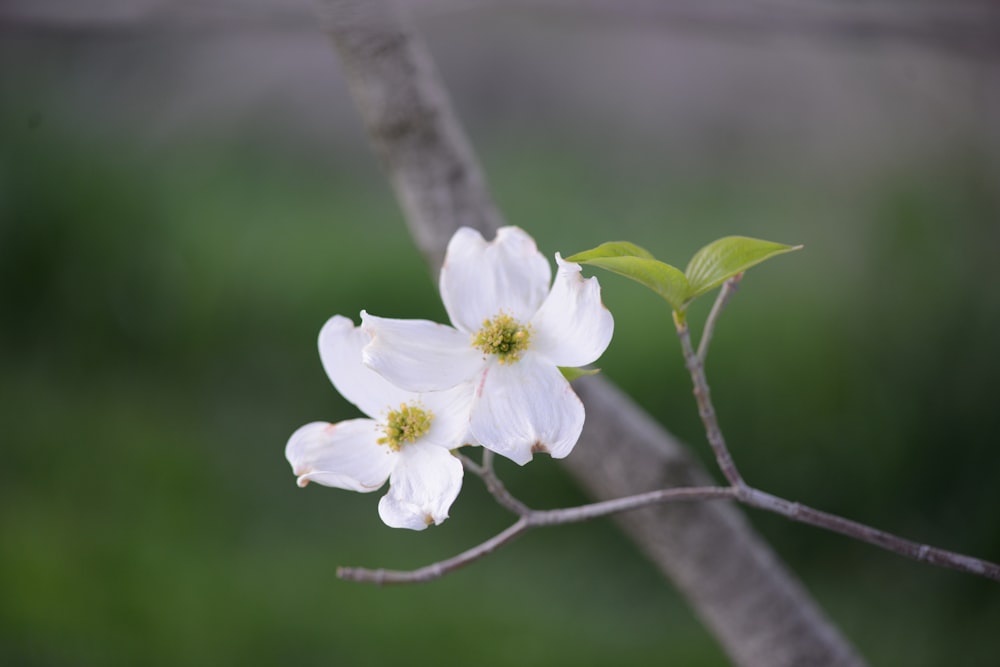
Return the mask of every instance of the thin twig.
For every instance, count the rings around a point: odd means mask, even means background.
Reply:
[[[704,367],[709,345],[711,341],[719,318],[723,310],[736,291],[743,276],[742,272],[724,282],[706,321],[697,351],[697,358]]]
[[[454,455],[460,460],[465,470],[481,477],[484,472],[482,467],[471,458],[458,452],[453,451]]]
[[[739,487],[680,487],[655,491],[576,507],[547,510],[525,510],[514,524],[488,540],[454,557],[420,568],[408,571],[346,567],[338,568],[337,575],[342,579],[383,585],[427,582],[444,576],[492,553],[524,532],[534,528],[574,523],[662,503],[699,501],[731,498],[749,506],[783,516],[792,520],[830,530],[914,560],[1000,581],[1000,564],[914,542],[878,529],[769,494],[744,484]],[[485,470],[463,455],[463,462],[477,475]]]
[[[569,508],[533,511],[529,518],[532,527],[574,523],[644,507],[650,505],[671,502],[680,502],[734,498],[738,495],[736,489],[729,487],[678,487],[658,490],[610,500]]]
[[[401,571],[380,569],[374,570],[364,568],[344,567],[337,568],[337,577],[346,580],[373,583],[378,585],[389,584],[418,583],[430,581],[441,577],[487,555],[515,538],[528,529],[529,525],[526,517],[521,516],[513,525],[486,541],[454,557],[425,567],[410,571]]]
[[[345,567],[338,568],[337,575],[341,579],[379,584],[421,583],[437,579],[485,556],[532,528],[579,522],[660,503],[732,498],[736,495],[734,489],[727,487],[681,487],[655,491],[622,498],[569,508],[549,510],[528,510],[513,525],[482,543],[456,556],[415,570],[407,571]]]
[[[738,489],[746,486],[730,454],[716,416],[702,362],[694,351],[692,346],[689,327],[683,319],[675,317],[675,323],[680,340],[686,365],[693,382],[698,411],[706,431],[706,436],[721,470],[730,484]]]
[[[985,577],[1000,582],[1000,564],[914,542],[854,521],[775,496],[759,490],[747,487],[737,494],[738,500],[743,504],[777,514],[792,520],[830,530],[914,560]]]
[[[484,470],[494,473],[494,466],[495,456],[493,451],[484,447],[482,454],[482,466]]]
[[[509,492],[493,470],[493,452],[483,447],[483,464],[479,465],[465,455],[458,455],[466,469],[478,476],[483,480],[488,490],[500,505],[519,516],[523,516],[533,513],[530,508],[512,495]]]

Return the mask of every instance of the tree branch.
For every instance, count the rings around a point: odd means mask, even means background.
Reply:
[[[913,560],[984,577],[1000,582],[1000,564],[995,563],[908,540],[864,524],[793,502],[747,486],[736,495],[743,504],[783,516],[791,520],[812,525],[856,539]]]
[[[701,501],[719,499],[734,499],[746,505],[780,515],[791,520],[809,524],[865,542],[910,559],[1000,581],[1000,565],[987,561],[911,541],[878,529],[775,496],[743,484],[738,487],[685,487],[660,490],[576,507],[548,510],[531,510],[504,490],[504,497],[494,494],[498,502],[519,515],[517,522],[492,538],[454,557],[420,568],[408,571],[346,567],[337,568],[337,576],[343,579],[380,585],[424,583],[444,576],[492,553],[521,534],[533,528],[574,523],[663,503]],[[462,455],[466,467],[487,480],[486,470]],[[494,475],[493,480],[503,488]]]
[[[732,498],[746,505],[847,536],[911,559],[1000,581],[1000,565],[988,561],[914,542],[882,530],[773,495],[747,485],[736,468],[718,423],[704,371],[703,360],[716,319],[740,280],[739,275],[725,283],[710,314],[698,353],[693,350],[688,326],[682,317],[674,317],[686,364],[691,376],[700,416],[718,463],[731,485],[727,487],[685,487],[659,490],[577,507],[552,510],[532,510],[509,493],[493,470],[493,451],[483,448],[483,464],[479,465],[465,455],[458,454],[465,468],[482,479],[497,502],[519,517],[517,523],[491,539],[455,557],[412,571],[394,571],[347,568],[338,569],[338,576],[351,580],[376,583],[419,583],[436,579],[489,554],[521,533],[535,527],[571,523],[668,502]]]
[[[342,579],[363,582],[370,582],[378,585],[428,582],[441,577],[489,554],[519,536],[529,528],[526,517],[522,516],[510,527],[486,541],[452,558],[416,570],[408,571],[387,570],[383,569],[372,570],[364,568],[342,567],[337,568],[337,576]]]
[[[342,567],[337,570],[338,577],[348,580],[374,583],[379,585],[390,584],[422,583],[439,578],[489,554],[528,530],[539,527],[574,523],[659,503],[732,498],[736,495],[734,489],[725,487],[688,487],[663,490],[576,507],[550,510],[527,510],[513,525],[486,541],[452,558],[410,571]]]

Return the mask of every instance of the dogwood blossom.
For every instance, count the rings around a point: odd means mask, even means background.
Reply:
[[[375,491],[389,481],[389,491],[379,502],[379,515],[388,526],[418,530],[443,522],[461,487],[463,464],[449,451],[468,441],[469,396],[467,391],[456,390],[424,394],[399,389],[362,364],[362,350],[371,337],[346,317],[334,316],[323,326],[319,338],[319,350],[324,369],[338,391],[371,418],[350,419],[338,423],[312,422],[296,430],[287,443],[285,454],[302,488],[312,481],[327,486],[363,492]]]
[[[601,301],[597,278],[582,279],[580,266],[555,255],[558,271],[550,290],[551,268],[531,237],[518,227],[503,227],[491,243],[471,228],[461,228],[450,240],[440,278],[440,292],[453,327],[428,321],[379,318],[362,312],[362,328],[373,337],[362,353],[364,362],[393,384],[410,391],[427,392],[446,390],[466,393],[471,404],[469,428],[475,439],[484,446],[522,465],[540,451],[559,459],[569,454],[581,433],[585,415],[583,406],[558,367],[579,367],[595,361],[606,349],[613,334],[613,318]]]

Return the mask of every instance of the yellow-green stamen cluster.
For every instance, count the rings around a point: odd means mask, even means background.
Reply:
[[[399,409],[390,411],[386,417],[384,429],[384,436],[377,440],[378,444],[388,445],[393,451],[398,451],[404,443],[413,443],[428,432],[433,419],[434,414],[415,405],[401,404]]]
[[[485,320],[482,327],[473,337],[472,345],[487,354],[493,354],[499,357],[499,362],[503,364],[517,362],[529,345],[531,336],[530,326],[523,325],[509,315],[501,313],[491,320]]]

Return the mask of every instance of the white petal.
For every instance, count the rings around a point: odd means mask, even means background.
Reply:
[[[391,383],[403,389],[419,392],[449,389],[473,377],[483,363],[481,352],[472,347],[470,336],[451,327],[424,320],[405,320],[376,317],[362,311],[362,329],[372,337],[362,354],[364,363]]]
[[[380,418],[390,409],[396,409],[401,404],[415,401],[417,397],[414,393],[399,388],[362,363],[362,350],[371,340],[371,336],[346,317],[338,315],[327,321],[319,334],[319,352],[324,369],[337,390],[348,400],[370,417]]]
[[[490,365],[477,389],[472,409],[471,424],[472,433],[482,445],[522,465],[530,460],[535,452],[547,452],[554,458],[562,458],[570,453],[582,430],[584,419],[584,406],[557,368],[535,354],[528,353],[518,362],[506,365],[494,364]]]
[[[460,228],[450,241],[440,276],[440,290],[445,307],[453,324],[467,333],[474,333],[482,327],[484,321],[493,318],[502,312],[522,322],[527,322],[542,303],[547,292],[551,274],[550,266],[529,235],[517,227],[503,227],[498,231],[495,241],[487,243],[477,231],[469,228]]]
[[[362,492],[374,491],[383,486],[395,466],[398,454],[386,446],[376,444],[379,433],[373,419],[355,419],[334,424],[315,422],[305,425],[294,432],[286,446],[285,455],[298,479],[298,485],[303,488],[311,481],[326,486]]]
[[[449,509],[459,493],[464,473],[462,463],[445,448],[420,442],[402,446],[399,455],[399,462],[391,474],[389,491],[379,502],[379,513],[384,522],[391,527],[422,530],[432,523],[440,524],[447,518]]]
[[[424,439],[429,442],[451,450],[467,444],[478,444],[470,432],[470,418],[473,396],[475,387],[470,381],[448,390],[420,394],[420,403],[434,415],[430,427]]]
[[[612,337],[614,325],[613,317],[601,301],[600,287],[596,277],[583,280],[579,264],[564,261],[557,252],[556,259],[559,268],[551,291],[532,321],[533,331],[532,348],[557,366],[576,367],[592,363],[605,351]]]

